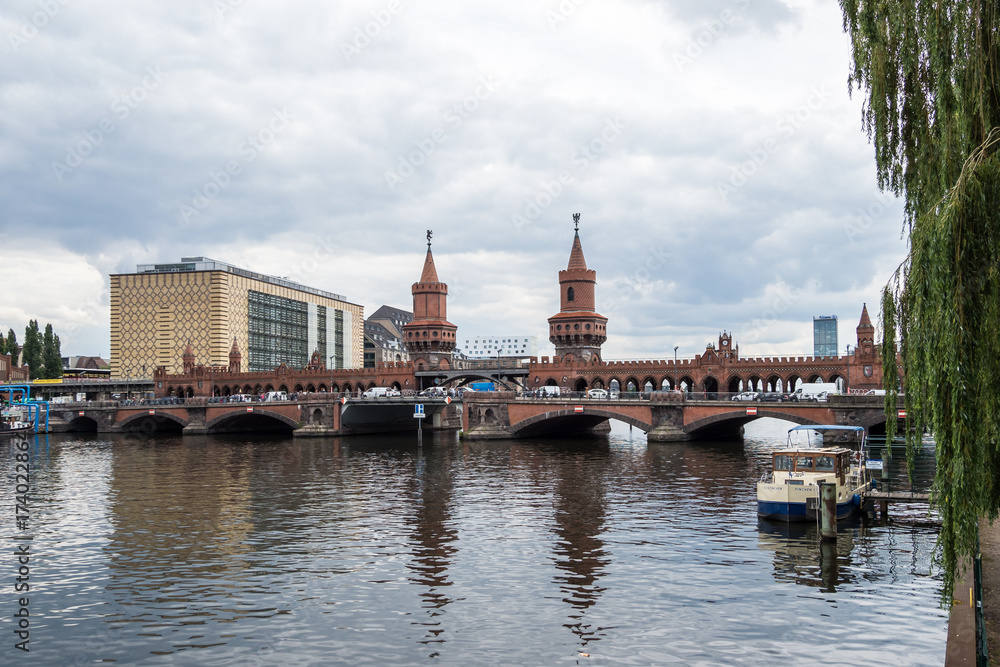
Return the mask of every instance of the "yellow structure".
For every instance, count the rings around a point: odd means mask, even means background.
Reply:
[[[358,368],[363,366],[363,307],[346,301],[342,296],[246,270],[203,257],[182,258],[180,263],[139,265],[136,273],[110,275],[111,337],[111,373],[113,377],[151,377],[154,367],[164,366],[169,374],[183,372],[182,353],[190,342],[198,363],[227,367],[234,338],[242,355],[242,371],[271,371],[283,362],[294,369],[306,366],[312,353],[318,350],[327,367]]]

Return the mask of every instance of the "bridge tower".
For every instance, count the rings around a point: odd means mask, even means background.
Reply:
[[[863,309],[858,327],[856,328],[857,338],[857,356],[863,359],[874,359],[875,355],[874,339],[875,329],[870,319],[866,304],[863,304]]]
[[[587,268],[579,235],[579,224],[580,214],[574,214],[575,235],[567,268],[559,273],[560,295],[560,312],[548,319],[550,330],[549,340],[555,345],[555,355],[566,361],[581,360],[589,362],[593,359],[600,360],[601,346],[607,337],[606,328],[607,318],[597,313],[595,309],[596,271]]]
[[[435,266],[431,249],[432,230],[427,230],[427,252],[420,280],[412,285],[411,291],[413,299],[413,320],[403,327],[404,344],[416,369],[447,369],[451,367],[452,353],[456,344],[457,326],[447,321],[447,285],[439,281]]]

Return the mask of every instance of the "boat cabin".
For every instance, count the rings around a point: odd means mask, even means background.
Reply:
[[[813,482],[815,478],[827,476],[831,474],[839,480],[840,484],[844,484],[852,462],[853,451],[845,448],[831,447],[832,448],[782,450],[774,452],[772,470],[774,482],[787,478],[789,483]]]

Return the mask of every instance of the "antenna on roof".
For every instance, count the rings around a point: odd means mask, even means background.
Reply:
[[[580,213],[574,213],[572,215],[575,227],[575,231],[579,232],[578,231],[579,227],[579,223],[581,215]]]

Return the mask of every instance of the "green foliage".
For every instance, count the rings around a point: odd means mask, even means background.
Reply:
[[[945,595],[950,597],[958,563],[976,551],[979,518],[997,518],[1000,505],[1000,445],[997,440],[1000,398],[995,385],[1000,362],[1000,135],[1000,4],[983,0],[840,0],[845,27],[852,40],[853,64],[848,84],[867,90],[862,122],[873,142],[880,186],[904,197],[911,252],[883,296],[882,358],[887,370],[898,335],[905,376],[907,419],[907,458],[912,467],[915,444],[925,430],[932,430],[937,444],[937,469],[933,496],[943,520],[940,541],[946,580]],[[886,386],[886,409],[895,411],[894,387]]]
[[[25,330],[25,337],[23,345],[23,363],[29,367],[29,377],[31,380],[43,378],[42,343],[41,334],[38,327],[37,320],[30,320],[28,325]]]
[[[16,358],[19,352],[17,339],[14,330],[10,328],[6,340],[6,349],[5,354],[10,354],[14,359],[15,365],[17,360]]]
[[[43,377],[47,379],[54,379],[62,377],[63,371],[61,357],[59,337],[53,333],[52,325],[47,323],[43,337],[43,350],[42,354],[43,372]]]

